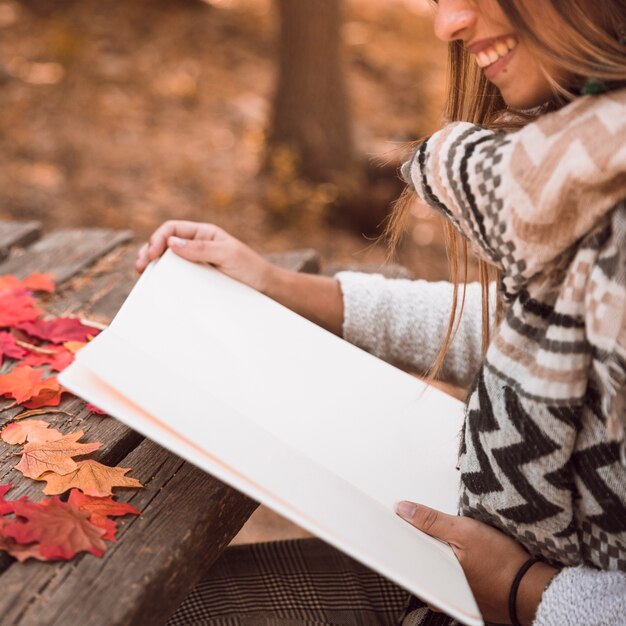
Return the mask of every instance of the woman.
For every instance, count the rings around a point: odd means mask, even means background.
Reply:
[[[626,93],[625,0],[439,0],[435,26],[437,35],[450,43],[452,82],[447,118],[455,121],[423,143],[401,170],[412,192],[445,216],[453,231],[453,250],[459,246],[458,232],[487,266],[499,271],[500,320],[494,325],[485,269],[481,285],[468,285],[460,306],[465,312],[460,323],[456,320],[456,289],[449,285],[386,280],[347,272],[332,278],[297,275],[271,266],[244,245],[215,226],[170,221],[157,230],[138,255],[139,272],[169,246],[183,258],[210,263],[336,333],[384,358],[402,360],[419,370],[434,362],[441,378],[471,386],[460,458],[461,494],[459,518],[445,515],[414,503],[398,503],[397,513],[416,527],[451,544],[464,569],[486,621],[509,624],[626,624]],[[389,623],[401,613],[402,595],[390,585],[381,596],[379,619],[360,613],[355,599],[353,619],[333,614],[334,623]],[[245,602],[206,601],[203,614],[211,624],[246,622]],[[248,612],[248,622],[320,621],[320,595],[311,601],[312,612],[279,612]],[[404,625],[453,623],[413,599],[403,618]],[[441,323],[451,294],[455,301],[450,323]],[[399,232],[398,218],[391,225],[392,236]]]

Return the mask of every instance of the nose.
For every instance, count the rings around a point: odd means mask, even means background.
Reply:
[[[468,39],[470,31],[477,21],[477,12],[467,0],[439,0],[437,7],[434,30],[437,37],[443,41],[453,41],[459,39]]]

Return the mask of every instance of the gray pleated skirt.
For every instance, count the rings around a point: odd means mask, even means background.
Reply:
[[[397,626],[405,619],[405,625],[448,626],[452,621],[443,615],[431,612],[399,587],[318,539],[300,539],[296,540],[234,546],[227,549],[168,622],[168,626],[387,626]]]

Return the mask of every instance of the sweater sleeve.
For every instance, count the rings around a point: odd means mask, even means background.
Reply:
[[[600,571],[587,567],[568,567],[556,575],[544,593],[533,626],[555,626],[574,625],[597,626],[626,624],[626,572]]]
[[[351,272],[341,272],[336,275],[340,283],[344,302],[343,336],[346,340],[385,360],[396,363],[422,374],[426,373],[433,364],[446,334],[452,301],[453,287],[451,283],[441,282],[414,281],[401,279],[386,279],[380,275]],[[481,339],[482,300],[480,283],[472,283],[467,286],[463,316],[444,362],[440,377],[443,381],[462,386],[468,385],[476,373],[482,360]],[[495,309],[495,288],[492,292],[491,310]]]

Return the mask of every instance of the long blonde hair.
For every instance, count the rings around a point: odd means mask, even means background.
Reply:
[[[508,108],[496,87],[485,78],[483,73],[465,49],[461,41],[450,42],[448,49],[448,94],[444,117],[445,121],[464,121],[495,129],[514,130],[545,113],[559,108],[575,97],[590,83],[608,89],[626,86],[626,0],[496,0],[519,36],[524,38],[545,66],[556,68],[558,76],[545,74],[553,87],[553,98],[540,108],[530,112],[514,111]],[[438,355],[429,372],[428,378],[432,380],[438,375],[463,313],[468,272],[468,254],[467,243],[447,220],[443,223],[450,268],[450,279],[454,286],[452,304],[446,335]],[[384,232],[391,251],[395,250],[403,233],[413,195],[407,188],[396,202]],[[479,261],[479,278],[482,288],[482,348],[485,353],[490,339],[490,309],[489,284],[498,277],[497,269],[483,261]]]

